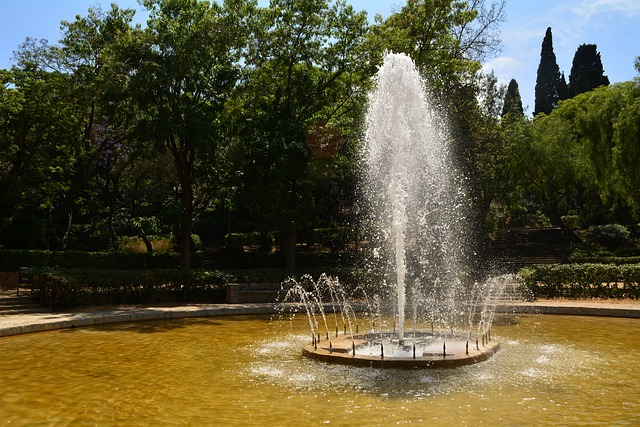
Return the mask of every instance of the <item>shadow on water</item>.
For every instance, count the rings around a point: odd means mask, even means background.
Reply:
[[[213,326],[223,327],[234,323],[243,322],[250,320],[264,319],[264,317],[254,316],[230,316],[225,318],[225,322],[220,322],[218,317],[211,317],[209,318],[203,317],[168,319],[164,321],[154,320],[147,320],[132,322],[122,322],[105,324],[92,326],[91,329],[102,332],[128,332],[146,334],[170,332],[188,328],[194,325]],[[61,333],[73,333],[79,330],[83,330],[86,328],[72,327],[58,331]]]

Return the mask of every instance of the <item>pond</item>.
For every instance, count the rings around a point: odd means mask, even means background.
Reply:
[[[327,365],[301,356],[301,348],[309,342],[307,319],[273,320],[266,316],[234,316],[128,323],[0,338],[1,373],[0,378],[0,425],[22,426],[43,425],[263,425],[296,426],[305,425],[370,426],[400,424],[475,425],[640,425],[640,321],[631,319],[535,315],[519,316],[498,316],[492,334],[502,347],[490,360],[463,368],[432,370],[399,370]]]

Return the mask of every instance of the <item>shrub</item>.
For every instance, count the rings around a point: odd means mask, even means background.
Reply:
[[[523,284],[528,289],[537,297],[596,298],[631,298],[636,299],[640,298],[640,264],[613,265],[607,264],[585,263],[587,264],[566,264],[544,265],[520,269],[519,277]]]
[[[329,249],[334,252],[337,252],[346,248],[351,238],[351,229],[344,227],[340,227],[336,228],[332,228],[314,229],[314,242],[319,244]]]
[[[102,305],[199,302],[224,302],[224,289],[227,279],[225,275],[216,271],[190,270],[151,270],[147,271],[99,270],[76,269],[70,270],[45,268],[33,270],[31,282],[42,304],[53,309],[70,308],[91,305]]]
[[[627,227],[619,224],[607,224],[605,225],[593,226],[588,229],[587,234],[588,238],[608,248],[615,248],[623,246],[627,243],[630,236],[630,233]]]
[[[259,232],[250,232],[248,233],[230,233],[225,236],[225,247],[233,253],[243,253],[245,246],[260,245],[261,233]]]
[[[135,269],[179,268],[178,253],[153,253],[97,252],[53,251],[23,250],[0,250],[0,271],[16,271],[21,267],[81,268],[94,269],[128,270]],[[202,253],[192,253],[191,263],[193,268],[198,268],[202,266]]]

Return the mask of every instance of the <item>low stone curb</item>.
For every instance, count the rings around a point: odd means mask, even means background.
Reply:
[[[275,304],[263,303],[249,303],[245,304],[219,304],[166,307],[126,308],[99,311],[64,313],[42,313],[0,316],[0,337],[69,328],[136,321],[218,316],[233,315],[248,315],[271,314],[276,312]],[[622,305],[618,306],[605,304],[589,305],[582,305],[575,303],[525,303],[512,302],[496,306],[496,312],[500,313],[529,314],[549,314],[640,318],[640,305]]]
[[[496,313],[503,313],[536,314],[561,315],[596,316],[603,317],[636,318],[640,318],[640,305],[617,305],[598,304],[588,305],[590,304],[581,305],[577,303],[559,303],[547,302],[545,303],[512,303],[508,305],[501,305],[496,307]]]
[[[273,304],[217,304],[215,305],[202,305],[171,307],[161,307],[131,308],[102,311],[67,313],[43,313],[27,315],[15,315],[0,316],[0,337],[69,328],[116,323],[141,321],[198,317],[207,317],[231,315],[246,315],[269,314],[275,313],[275,308]]]

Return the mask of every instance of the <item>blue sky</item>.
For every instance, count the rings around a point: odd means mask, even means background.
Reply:
[[[583,43],[596,44],[601,54],[605,72],[612,82],[631,80],[637,75],[634,66],[634,58],[640,55],[640,0],[535,0],[507,0],[507,18],[500,28],[504,48],[498,57],[489,59],[484,65],[485,71],[493,70],[501,82],[506,83],[514,77],[518,82],[524,106],[530,114],[534,105],[534,90],[542,40],[547,27],[552,27],[554,49],[559,67],[568,77],[573,57],[578,46]],[[134,0],[0,0],[0,68],[10,68],[12,53],[27,37],[46,38],[53,44],[60,36],[60,20],[72,21],[77,14],[85,15],[90,6],[100,5],[106,10],[113,1],[121,7],[138,8],[138,2]],[[367,10],[371,22],[376,12],[387,16],[402,5],[405,1],[361,0],[350,0],[351,4],[358,10]],[[267,0],[260,0],[263,5]]]

